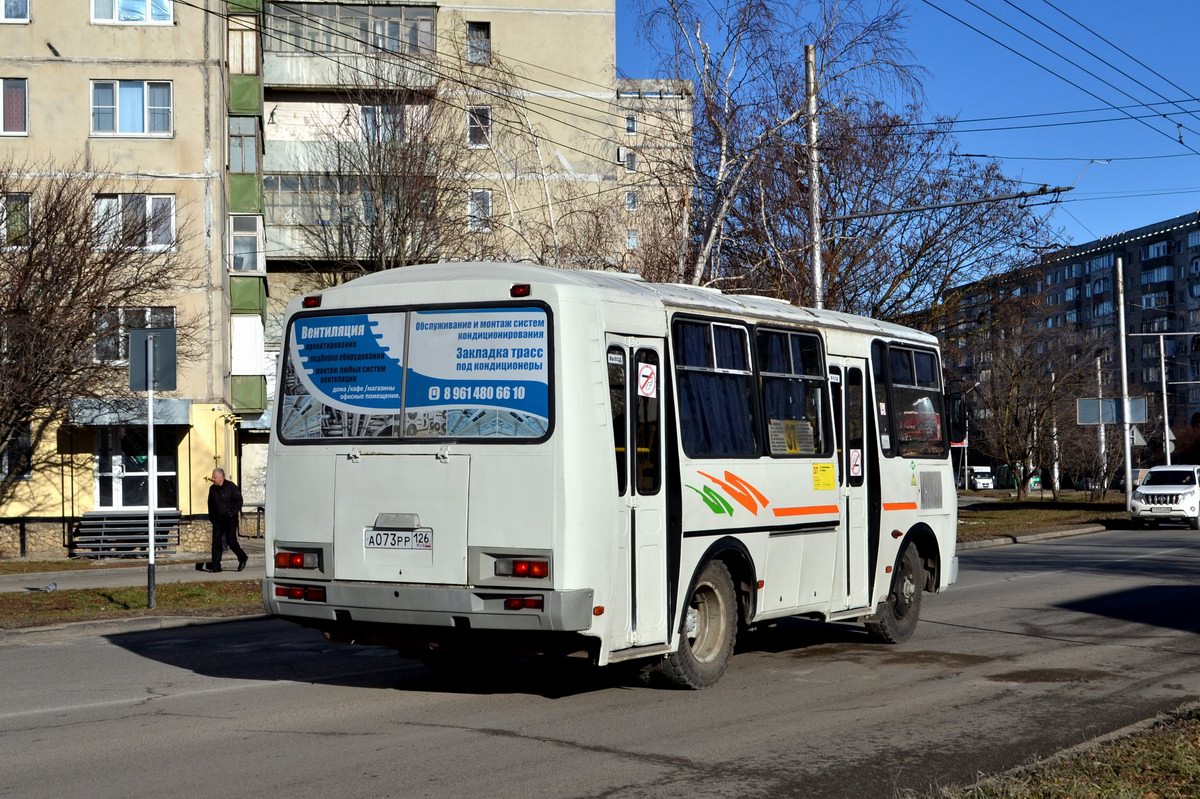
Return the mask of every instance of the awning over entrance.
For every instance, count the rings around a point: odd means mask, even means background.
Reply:
[[[145,425],[147,421],[146,402],[144,398],[140,399],[113,398],[111,399],[84,399],[72,401],[69,419],[70,424],[86,426]],[[190,399],[169,398],[161,399],[156,398],[154,402],[154,419],[156,427],[160,425],[190,425]]]

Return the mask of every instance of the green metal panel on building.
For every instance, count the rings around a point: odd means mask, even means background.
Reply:
[[[264,276],[254,275],[230,275],[230,293],[231,313],[240,314],[256,314],[265,317],[267,302],[266,282]]]
[[[263,214],[265,203],[263,192],[263,185],[261,176],[256,174],[229,174],[229,212],[234,213],[246,213]]]
[[[266,377],[261,375],[232,375],[230,379],[231,401],[234,412],[241,413],[262,412],[266,407]]]
[[[262,4],[261,0],[227,0],[227,5],[228,13],[260,12],[262,8]]]
[[[256,75],[247,75],[235,74],[229,76],[229,101],[228,106],[230,114],[237,115],[254,115],[261,116],[263,112],[263,95],[261,79]]]

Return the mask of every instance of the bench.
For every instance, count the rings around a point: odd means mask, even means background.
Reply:
[[[68,556],[73,557],[92,557],[97,558],[120,557],[147,557],[148,531],[147,511],[95,511],[85,513],[76,526],[71,529],[68,544]],[[158,510],[155,515],[155,529],[154,534],[156,555],[176,553],[179,543],[181,516],[178,510]]]

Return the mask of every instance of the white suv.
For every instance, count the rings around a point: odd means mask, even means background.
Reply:
[[[1136,522],[1171,520],[1185,522],[1194,530],[1200,530],[1200,467],[1189,465],[1154,466],[1147,472],[1142,482],[1133,493],[1131,507],[1132,518]]]

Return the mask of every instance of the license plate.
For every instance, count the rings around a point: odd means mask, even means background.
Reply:
[[[1172,509],[1169,507],[1164,507],[1156,506],[1151,508],[1152,513],[1169,513]]]
[[[406,530],[376,530],[368,528],[364,530],[364,546],[368,549],[403,550],[432,550],[432,530],[428,529]]]

